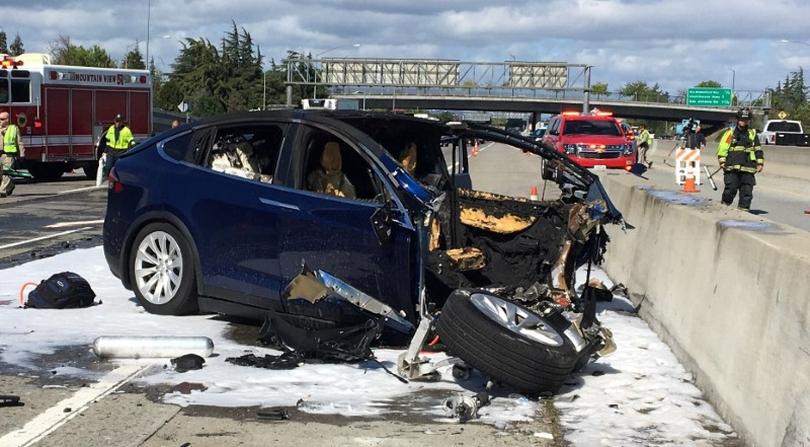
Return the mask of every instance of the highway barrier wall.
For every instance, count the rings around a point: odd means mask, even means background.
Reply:
[[[634,175],[608,173],[601,175],[611,198],[634,229],[623,232],[616,226],[607,229],[612,240],[606,256],[605,268],[612,278],[628,287],[641,315],[671,348],[695,377],[697,384],[723,417],[732,424],[747,444],[757,446],[810,446],[810,233],[772,222],[686,194],[650,189]]]
[[[776,146],[765,145],[763,148],[765,159],[765,172],[779,175],[804,179],[810,178],[810,147]]]

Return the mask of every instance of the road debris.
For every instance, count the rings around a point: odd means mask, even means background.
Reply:
[[[490,404],[490,396],[485,392],[480,392],[474,395],[468,395],[460,394],[447,399],[443,403],[443,407],[447,415],[457,419],[462,423],[478,417],[478,410],[482,407]]]
[[[287,420],[290,418],[289,414],[287,410],[283,408],[262,408],[257,411],[256,415],[258,419],[269,420],[275,420],[279,421],[283,420]]]
[[[11,407],[22,406],[25,404],[20,401],[20,397],[15,395],[0,395],[0,407]]]
[[[103,358],[173,358],[189,354],[195,354],[202,357],[209,357],[213,352],[214,345],[212,340],[207,337],[163,336],[101,336],[94,340],[92,349],[96,356]]]
[[[172,358],[170,361],[174,368],[176,372],[183,373],[192,370],[197,370],[202,369],[205,362],[205,359],[195,354],[186,354],[180,357]]]

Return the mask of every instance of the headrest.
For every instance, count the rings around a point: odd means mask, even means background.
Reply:
[[[327,142],[324,146],[323,151],[321,155],[320,164],[323,169],[328,172],[339,171],[342,169],[342,160],[339,143],[335,142]]]
[[[400,162],[407,171],[412,175],[415,171],[417,163],[417,146],[415,143],[411,143],[400,153],[399,160]]]

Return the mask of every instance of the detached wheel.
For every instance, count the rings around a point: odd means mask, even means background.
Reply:
[[[448,352],[500,382],[511,386],[524,393],[532,395],[556,393],[568,375],[573,371],[579,357],[571,341],[563,334],[564,329],[555,328],[549,321],[521,306],[490,294],[479,292],[455,291],[448,299],[437,322],[437,331]]]
[[[149,224],[139,232],[134,241],[129,256],[129,272],[132,285],[139,303],[150,313],[166,315],[183,315],[197,312],[197,302],[194,266],[189,243],[185,238],[174,226],[164,223]]]

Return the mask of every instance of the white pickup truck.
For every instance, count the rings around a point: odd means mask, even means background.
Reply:
[[[810,143],[810,135],[805,134],[801,122],[793,120],[768,120],[765,125],[763,130],[760,134],[760,140],[761,144],[771,144],[788,145],[805,146]]]

